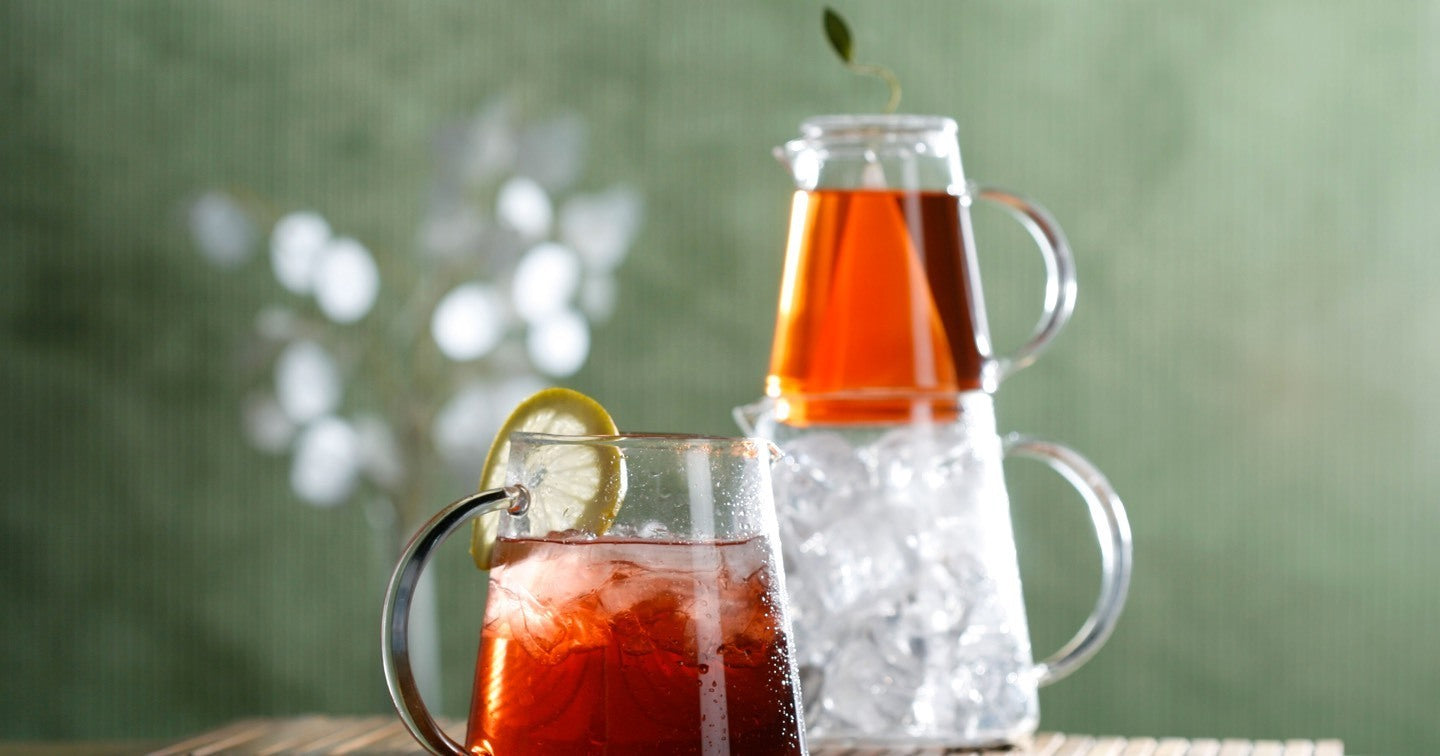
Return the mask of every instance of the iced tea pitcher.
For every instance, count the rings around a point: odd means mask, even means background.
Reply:
[[[974,747],[1018,743],[1035,731],[1039,719],[1038,688],[1068,675],[1098,650],[1113,629],[1128,591],[1131,559],[1130,530],[1121,501],[1099,470],[1066,446],[1021,436],[997,434],[992,394],[972,393],[862,392],[767,399],[736,410],[736,419],[747,432],[774,440],[785,453],[773,475],[807,730],[813,746],[881,747],[902,746]],[[1002,461],[1017,457],[1041,460],[1071,483],[1088,507],[1099,546],[1102,575],[1097,602],[1087,621],[1061,650],[1037,663],[1033,660]],[[853,416],[904,412],[905,422],[796,426],[786,421],[795,401]]]
[[[766,394],[773,397],[871,389],[937,391],[994,390],[1006,376],[1030,364],[1065,324],[1075,303],[1076,285],[1070,250],[1061,229],[1043,208],[1016,194],[966,182],[953,119],[942,117],[907,115],[838,115],[811,118],[801,123],[801,136],[776,149],[776,155],[792,172],[795,184]],[[1039,246],[1047,272],[1042,314],[1029,341],[1008,355],[994,354],[987,323],[969,210],[976,199],[1000,205],[1023,224]],[[887,407],[875,406],[881,417],[844,419],[823,405],[793,405],[793,420],[886,420]]]
[[[504,486],[453,502],[422,527],[404,551],[384,599],[381,654],[391,697],[406,727],[431,752],[445,754],[691,754],[698,756],[805,753],[783,575],[780,571],[770,473],[776,450],[766,441],[679,435],[566,436],[514,433]],[[469,518],[501,511],[493,553],[467,733],[463,744],[446,733],[425,708],[409,665],[408,616],[418,578],[440,543]],[[580,490],[617,501],[608,515],[561,524],[553,515],[573,510]]]

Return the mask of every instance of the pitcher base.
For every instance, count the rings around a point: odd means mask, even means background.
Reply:
[[[807,743],[812,752],[823,753],[842,750],[847,756],[885,756],[899,752],[911,756],[938,756],[942,754],[972,754],[980,751],[991,752],[1011,752],[1022,753],[1028,750],[1033,742],[1033,734],[1027,733],[1011,737],[1000,737],[975,740],[948,737],[906,736],[887,737],[871,736],[807,735]]]

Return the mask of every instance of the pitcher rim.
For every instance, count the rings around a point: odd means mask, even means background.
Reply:
[[[510,436],[511,443],[561,444],[642,448],[660,448],[669,447],[679,450],[702,447],[716,449],[751,449],[775,459],[781,455],[778,449],[770,440],[757,437],[665,432],[621,432],[614,434],[560,434],[526,431],[515,431]]]
[[[980,399],[993,402],[994,393],[980,389],[922,389],[891,387],[868,387],[833,391],[802,392],[785,392],[777,394],[767,394],[754,403],[760,403],[786,400],[799,401],[855,401],[911,399],[951,400]]]
[[[863,136],[873,137],[888,134],[905,134],[936,133],[954,135],[958,132],[957,122],[948,116],[917,114],[825,114],[806,118],[800,122],[799,129],[801,136],[798,141],[819,141],[829,138]]]

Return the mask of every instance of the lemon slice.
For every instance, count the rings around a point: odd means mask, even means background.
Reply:
[[[521,481],[532,488],[528,515],[532,531],[538,534],[578,528],[597,535],[607,531],[618,511],[623,491],[622,459],[619,450],[608,445],[556,445],[537,451],[546,457],[527,461],[527,466],[543,472],[532,481]],[[590,397],[567,388],[547,388],[522,401],[502,424],[486,458],[479,484],[480,491],[505,486],[511,433],[530,432],[560,435],[614,435],[618,429],[606,410]],[[477,567],[488,571],[501,513],[483,514],[473,520],[470,551]]]

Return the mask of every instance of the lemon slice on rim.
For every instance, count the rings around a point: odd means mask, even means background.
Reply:
[[[614,521],[623,493],[623,463],[619,450],[609,445],[558,445],[544,449],[545,459],[526,462],[531,466],[544,466],[536,481],[520,481],[533,488],[528,515],[532,532],[539,534],[566,529],[581,529],[598,535],[604,533]],[[502,424],[486,458],[479,483],[480,491],[505,486],[512,434],[520,431],[561,435],[615,435],[618,429],[609,414],[595,400],[572,389],[547,388],[522,401]],[[478,569],[490,570],[493,546],[498,533],[500,512],[483,514],[472,521],[470,552]]]

